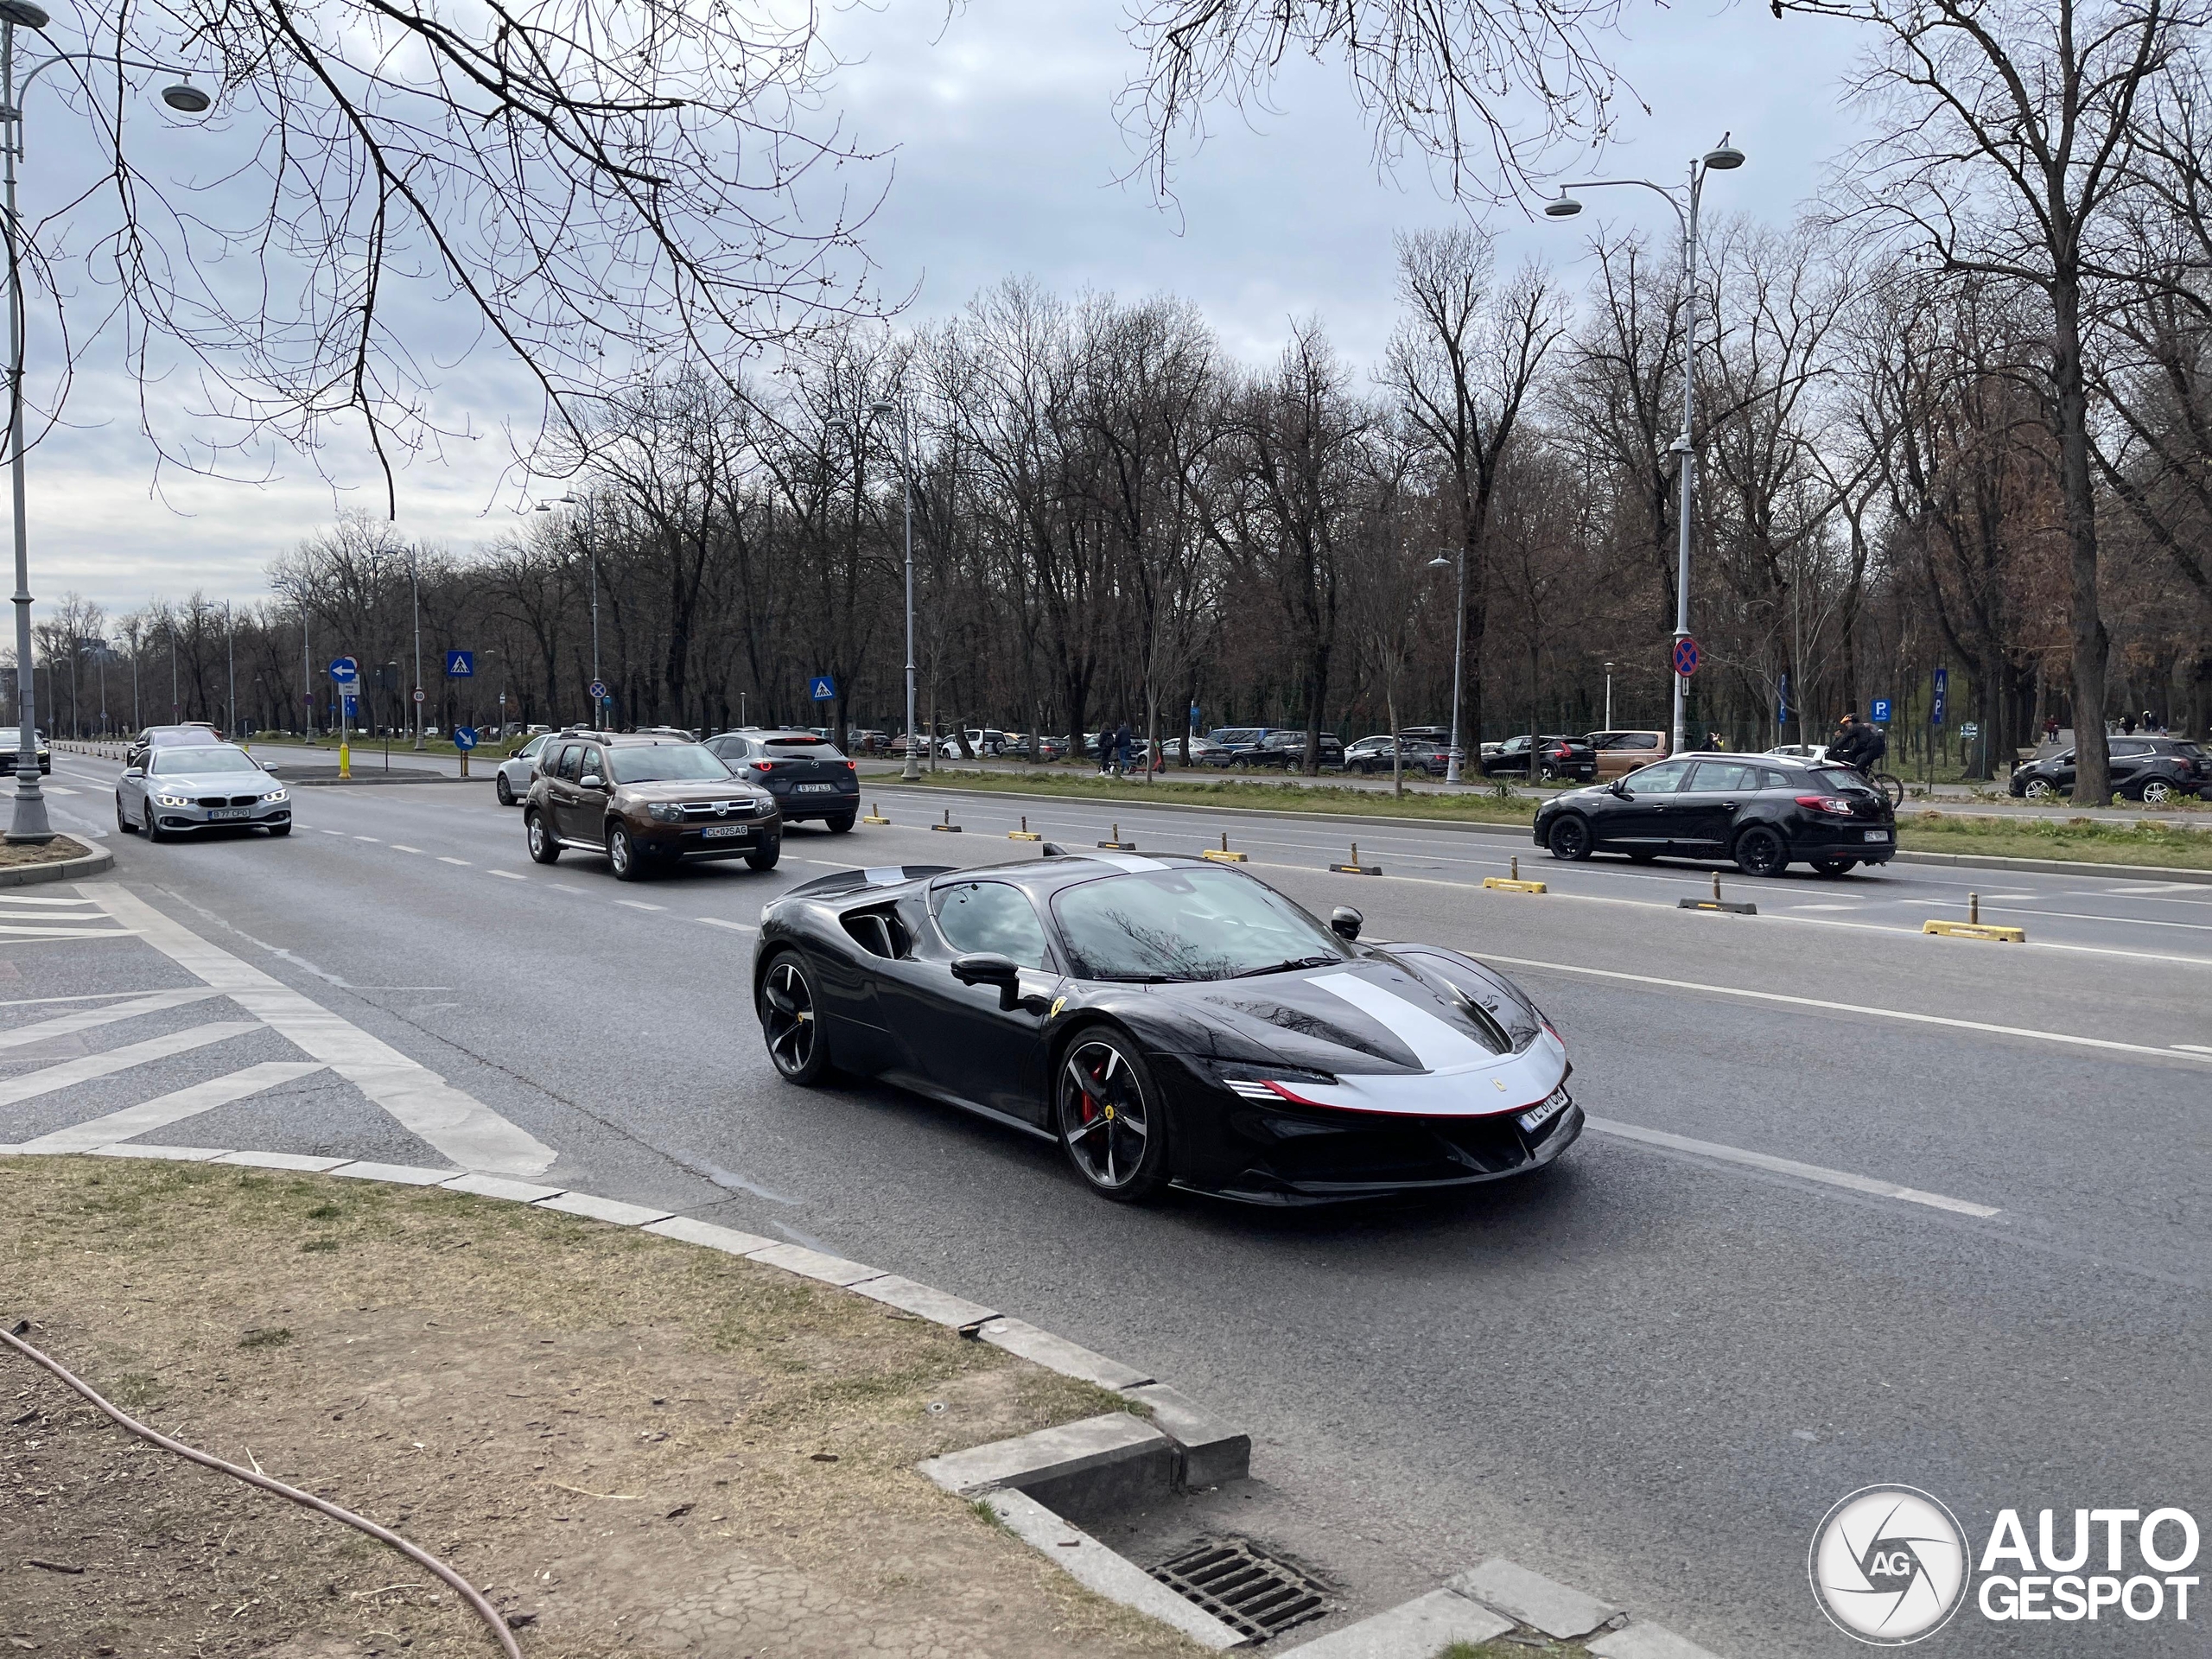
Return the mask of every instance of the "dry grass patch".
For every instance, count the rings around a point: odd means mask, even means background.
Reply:
[[[90,855],[92,849],[73,837],[58,834],[46,843],[0,843],[0,868],[15,868],[65,861]]]
[[[1120,1407],[1121,1399],[859,1297],[707,1250],[513,1204],[371,1183],[108,1158],[0,1160],[0,1319],[31,1318],[30,1340],[163,1432],[333,1498],[441,1553],[518,1620],[530,1654],[1084,1656],[1191,1652],[1178,1637],[1089,1596],[1033,1553],[911,1471],[919,1459]],[[493,1651],[490,1637],[410,1563],[356,1533],[131,1439],[23,1360],[0,1358],[0,1641],[66,1653],[426,1659]]]

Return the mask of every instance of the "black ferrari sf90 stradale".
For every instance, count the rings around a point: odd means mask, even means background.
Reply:
[[[1142,1199],[1171,1185],[1252,1202],[1291,1205],[1459,1187],[1529,1172],[1555,1160],[1582,1129],[1563,1043],[1522,991],[1468,957],[1433,945],[1360,944],[1358,912],[1338,908],[1327,926],[1249,874],[1195,858],[1062,855],[1050,847],[1041,860],[970,870],[906,867],[833,874],[779,897],[763,912],[754,969],[755,1001],[772,1062],[786,1079],[812,1085],[836,1070],[884,1080],[1057,1141],[1092,1191],[1114,1200]]]

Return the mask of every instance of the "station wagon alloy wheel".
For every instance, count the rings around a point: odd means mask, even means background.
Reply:
[[[1058,1125],[1063,1146],[1077,1170],[1096,1192],[1108,1198],[1130,1199],[1147,1197],[1163,1183],[1159,1171],[1164,1160],[1155,1141],[1155,1125],[1136,1058],[1116,1039],[1103,1033],[1077,1041],[1064,1058],[1058,1080]]]

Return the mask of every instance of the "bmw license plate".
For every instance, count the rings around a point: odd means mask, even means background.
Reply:
[[[239,820],[250,817],[252,813],[252,808],[228,808],[211,810],[208,815],[210,821]]]
[[[751,825],[707,825],[702,831],[702,839],[734,838],[749,836],[751,832]]]
[[[1517,1122],[1524,1130],[1533,1131],[1558,1114],[1568,1103],[1567,1092],[1561,1086],[1541,1103],[1519,1116]]]
[[[816,793],[820,792],[834,792],[837,786],[833,783],[815,782],[797,784],[793,785],[793,792]]]
[[[1889,838],[1889,831],[1882,830],[1864,831],[1864,840],[1869,842],[1886,842]]]

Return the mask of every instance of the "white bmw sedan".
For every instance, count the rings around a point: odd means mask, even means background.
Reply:
[[[152,748],[141,763],[127,768],[116,785],[118,829],[127,835],[143,830],[149,842],[214,827],[262,828],[278,837],[291,833],[291,807],[287,787],[250,753],[233,744]]]

